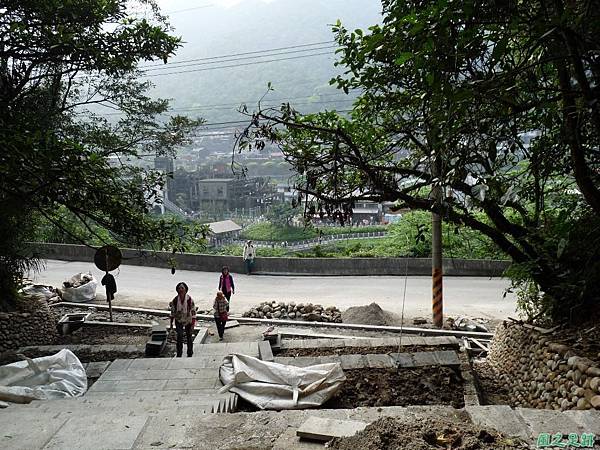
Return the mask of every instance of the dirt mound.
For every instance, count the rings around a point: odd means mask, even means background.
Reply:
[[[325,408],[338,409],[350,409],[358,407],[400,406],[421,405],[450,405],[456,408],[462,408],[464,404],[464,396],[463,383],[456,373],[447,367],[430,367],[426,368],[394,370],[382,369],[359,369],[345,370],[346,380],[339,391],[324,406]]]
[[[487,431],[469,423],[455,423],[447,420],[430,418],[414,422],[406,422],[396,418],[384,417],[369,425],[362,431],[351,437],[345,438],[336,438],[330,442],[329,448],[344,450],[406,449],[415,450],[449,449],[456,450],[501,449],[528,448],[515,440],[505,438],[492,430]]]
[[[365,306],[350,307],[342,313],[342,319],[343,323],[347,323],[371,325],[394,325],[397,323],[397,319],[393,313],[384,310],[376,303],[374,302]]]

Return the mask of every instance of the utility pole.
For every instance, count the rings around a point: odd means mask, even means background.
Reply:
[[[432,303],[433,323],[437,328],[442,328],[443,324],[443,280],[442,257],[442,230],[441,226],[442,220],[440,212],[442,204],[441,161],[440,154],[435,154],[431,170],[433,182],[432,195],[434,202],[434,208],[432,212]]]

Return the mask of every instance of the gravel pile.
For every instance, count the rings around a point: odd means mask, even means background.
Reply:
[[[374,302],[365,306],[351,307],[342,313],[342,318],[344,323],[371,325],[376,325],[391,326],[397,324],[398,320],[393,313],[384,310],[376,303]]]

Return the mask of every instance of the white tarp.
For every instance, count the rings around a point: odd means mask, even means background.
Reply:
[[[4,393],[8,399],[11,395],[22,396],[40,400],[82,396],[87,391],[87,378],[85,369],[77,357],[69,349],[64,349],[53,355],[20,361],[0,367],[0,395]]]
[[[286,409],[302,409],[320,406],[334,395],[341,387],[346,378],[339,363],[330,363],[310,366],[304,368],[264,361],[249,356],[238,354],[234,354],[225,357],[224,361],[220,368],[220,379],[224,385],[221,392],[229,390],[261,409],[281,410]]]
[[[63,300],[69,302],[89,302],[95,299],[96,295],[96,290],[98,283],[94,276],[90,273],[78,273],[72,277],[66,282],[70,287],[64,286],[61,290]]]

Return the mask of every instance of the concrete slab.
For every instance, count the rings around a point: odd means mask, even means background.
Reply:
[[[168,365],[167,369],[185,369],[198,368],[196,369],[205,368],[218,368],[221,364],[223,360],[223,355],[207,355],[203,356],[188,358],[176,358],[170,359]]]
[[[149,391],[159,391],[163,389],[167,381],[165,380],[121,380],[117,381],[103,380],[99,380],[88,390],[91,392],[98,392],[96,391],[107,392],[132,391],[142,390]]]
[[[340,355],[341,364],[343,370],[352,369],[357,369],[367,367],[368,363],[365,355]]]
[[[4,450],[21,450],[24,448],[41,449],[51,438],[66,422],[68,418],[54,418],[52,414],[43,415],[33,412],[29,414],[26,414],[25,418],[13,412],[9,415],[2,415],[0,419],[0,447]]]
[[[397,337],[386,337],[382,338],[377,338],[372,340],[371,342],[371,346],[374,347],[394,346],[398,346],[399,340]]]
[[[107,369],[111,365],[111,361],[102,361],[98,362],[91,362],[87,365],[86,369],[86,373],[88,378],[99,378]]]
[[[586,431],[583,427],[562,412],[558,411],[518,408],[515,409],[516,413],[524,419],[530,431],[530,438],[536,438],[541,433],[547,433],[554,434],[560,432],[566,435],[570,433],[581,433]]]
[[[98,450],[103,449],[126,450],[131,449],[147,421],[147,416],[124,416],[116,417],[109,415],[95,415],[92,421],[89,417],[71,417],[64,425],[50,440],[44,449],[75,449]]]
[[[392,368],[396,366],[395,362],[391,356],[386,354],[367,354],[366,357],[367,357],[368,367],[373,368],[382,368],[386,369],[388,368]]]
[[[516,436],[526,440],[530,437],[528,428],[523,418],[508,406],[504,405],[492,405],[488,406],[466,406],[465,409],[469,415],[473,423],[485,428],[489,427],[493,428],[507,436]]]
[[[438,361],[435,357],[434,352],[417,352],[412,354],[412,358],[415,367],[421,367],[438,365]]]
[[[272,351],[270,343],[267,341],[262,341],[258,343],[259,356],[261,360],[266,361],[270,361],[270,362],[274,361],[274,357]]]
[[[240,326],[240,325],[239,321],[235,320],[228,320],[225,325],[225,329],[233,328],[236,327]]]
[[[154,370],[167,369],[170,359],[166,358],[141,358],[132,360],[127,370]]]
[[[167,382],[162,390],[168,391],[169,390],[188,390],[203,389],[216,388],[221,386],[221,384],[217,373],[214,378],[209,378],[187,379],[189,380],[182,379],[172,380]]]
[[[460,362],[459,358],[456,352],[452,350],[447,351],[441,351],[431,352],[440,365],[447,366],[459,366]]]
[[[136,440],[136,448],[146,448],[150,449],[159,448],[170,448],[185,449],[194,447],[194,439],[190,431],[189,424],[194,421],[195,417],[201,413],[190,415],[183,415],[179,413],[173,414],[162,413],[162,414],[148,418],[146,426]]]
[[[118,360],[114,360],[108,367],[107,370],[127,370],[133,360],[131,359],[116,359]]]
[[[326,339],[307,339],[309,340],[304,340],[303,344],[303,348],[319,348],[323,347],[324,348],[328,346],[328,340]]]
[[[144,370],[110,371],[104,374],[99,381],[139,380],[163,380],[186,379],[202,378],[214,374],[214,369],[202,368],[192,368],[188,369]]]
[[[358,432],[364,430],[368,423],[363,422],[331,419],[316,417],[309,417],[300,427],[296,432],[297,436],[302,438],[323,441],[328,441],[335,437],[345,437],[352,436]]]
[[[564,414],[574,421],[583,428],[585,433],[594,433],[597,437],[600,436],[600,411],[588,410],[572,410],[570,411],[565,411]]]
[[[410,368],[415,366],[411,353],[393,353],[389,355],[396,361],[398,367],[405,368]]]
[[[214,343],[210,344],[204,344],[198,347],[195,352],[193,358],[202,357],[210,355],[217,355],[224,356],[228,354],[226,344],[222,343]]]

